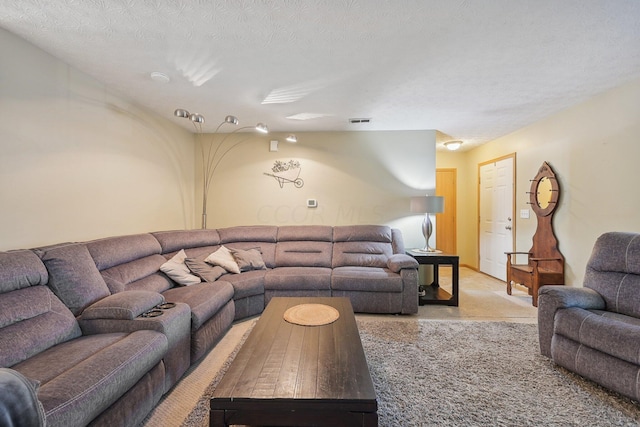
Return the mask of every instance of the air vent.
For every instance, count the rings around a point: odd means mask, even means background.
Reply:
[[[352,124],[366,123],[370,123],[371,122],[371,118],[350,118],[349,121]]]

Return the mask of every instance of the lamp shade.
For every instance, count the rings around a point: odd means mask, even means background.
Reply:
[[[418,197],[412,197],[410,201],[410,211],[413,213],[429,213],[433,214],[442,213],[444,210],[444,196],[420,196]]]

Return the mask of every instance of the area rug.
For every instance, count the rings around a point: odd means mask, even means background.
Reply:
[[[539,353],[537,325],[501,322],[439,321],[366,321],[357,322],[378,398],[379,426],[637,426],[640,422],[640,406],[632,401],[610,392],[555,365]]]
[[[400,318],[399,319],[358,319],[359,330],[377,395],[379,426],[635,426],[640,425],[640,405],[565,370],[557,366],[539,354],[536,325],[522,323],[424,320]],[[209,397],[222,377],[225,367],[215,378],[184,424],[189,427],[207,425]]]

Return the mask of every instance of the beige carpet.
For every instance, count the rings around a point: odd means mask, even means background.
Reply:
[[[230,330],[214,348],[198,363],[190,368],[185,375],[160,402],[143,423],[147,427],[162,427],[181,426],[202,395],[204,391],[211,382],[240,341],[244,334],[255,322],[255,318],[235,323]]]
[[[507,296],[505,283],[466,268],[460,268],[460,307],[436,306],[420,306],[417,316],[406,316],[409,319],[441,319],[487,321],[502,321],[526,323],[537,323],[537,309],[531,306],[531,297],[526,294],[524,288],[515,289],[512,296]],[[143,423],[143,427],[163,427],[182,426],[189,413],[194,407],[206,388],[235,349],[244,334],[254,322],[255,318],[234,323],[231,329],[218,344],[197,364],[191,367],[187,373],[161,401]],[[357,314],[358,319],[375,318],[379,320],[395,321],[405,318],[404,316]],[[447,268],[441,268],[440,282],[443,288],[450,290],[450,275]]]

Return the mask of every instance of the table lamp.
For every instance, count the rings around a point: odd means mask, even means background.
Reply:
[[[422,232],[425,239],[425,247],[416,251],[422,252],[437,252],[436,249],[429,247],[429,240],[433,231],[433,225],[430,219],[430,214],[442,213],[444,210],[444,197],[440,196],[428,196],[411,197],[410,210],[413,213],[424,213],[425,215],[422,225]]]

